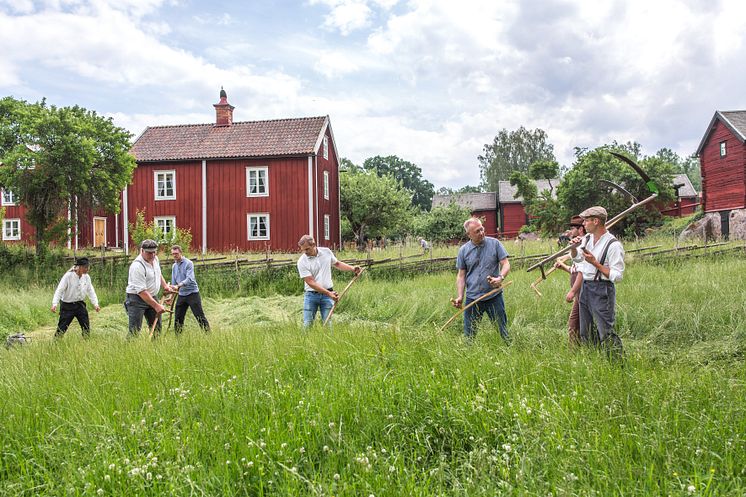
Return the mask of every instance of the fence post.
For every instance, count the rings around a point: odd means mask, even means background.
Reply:
[[[241,290],[240,272],[239,269],[238,257],[237,254],[234,254],[235,260],[235,266],[237,285],[237,287],[239,294]]]

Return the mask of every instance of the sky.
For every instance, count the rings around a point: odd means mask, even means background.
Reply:
[[[213,123],[221,86],[234,106],[234,121],[329,115],[340,155],[360,164],[374,155],[395,155],[418,165],[436,188],[479,184],[479,155],[501,129],[540,128],[547,132],[561,166],[572,166],[575,147],[591,148],[615,141],[638,141],[649,156],[665,146],[684,156],[694,153],[715,110],[746,110],[746,1],[740,0],[260,0],[199,2],[195,0],[0,0],[0,95],[32,101],[43,99],[56,106],[79,105],[105,115],[137,137],[149,125]]]

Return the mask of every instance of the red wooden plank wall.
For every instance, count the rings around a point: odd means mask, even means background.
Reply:
[[[746,145],[742,144],[722,122],[717,122],[715,128],[710,134],[706,144],[703,148],[700,158],[702,176],[704,211],[708,212],[742,208],[746,205]],[[726,157],[720,157],[720,144],[722,140],[726,142]]]
[[[503,226],[501,231],[501,235],[507,237],[513,237],[517,236],[519,231],[526,223],[526,214],[523,205],[520,203],[502,203],[501,207],[503,211]]]

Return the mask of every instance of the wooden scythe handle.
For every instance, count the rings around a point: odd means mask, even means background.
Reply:
[[[441,327],[440,332],[444,331],[453,321],[465,312],[465,311],[481,301],[486,299],[511,285],[513,282],[513,280],[502,283],[501,287],[495,288],[484,294],[467,305],[463,307],[457,312]]]
[[[342,291],[339,295],[338,299],[334,303],[332,308],[326,319],[324,320],[323,324],[324,326],[328,323],[332,316],[335,310],[338,303],[350,288],[360,276],[364,272],[365,268],[361,268],[361,271],[356,275],[353,278]]]
[[[554,266],[544,273],[542,277],[540,277],[530,285],[533,290],[541,297],[542,295],[536,287],[558,268]],[[558,258],[558,261],[563,263],[570,259],[570,254],[562,257]]]

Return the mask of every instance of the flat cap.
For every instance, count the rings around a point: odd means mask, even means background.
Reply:
[[[580,216],[573,216],[569,222],[569,226],[574,227],[579,227],[583,226],[583,218]]]
[[[594,206],[585,210],[578,215],[583,218],[595,217],[601,219],[605,221],[608,217],[606,209],[600,206]]]

